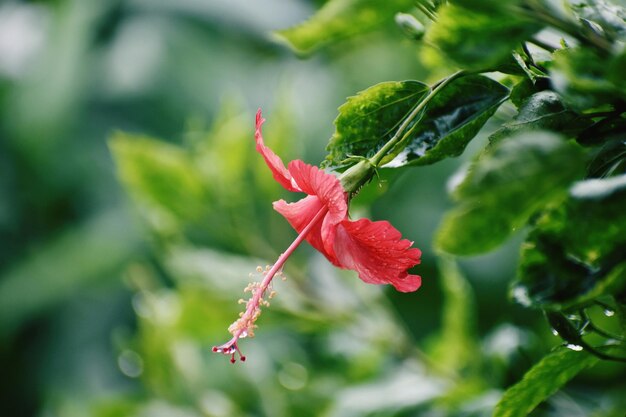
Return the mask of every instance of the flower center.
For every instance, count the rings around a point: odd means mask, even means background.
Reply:
[[[265,299],[265,295],[272,281],[275,276],[282,276],[282,270],[283,266],[289,257],[302,242],[318,222],[322,220],[328,211],[328,207],[323,206],[286,250],[278,259],[275,264],[268,269],[259,271],[263,273],[264,277],[260,283],[252,283],[248,285],[244,291],[250,291],[252,295],[250,299],[246,301],[242,299],[240,303],[246,303],[246,309],[234,323],[228,329],[233,336],[229,341],[221,345],[212,347],[213,352],[220,353],[231,356],[230,363],[236,363],[235,355],[238,354],[241,361],[245,361],[246,357],[241,352],[238,346],[238,340],[242,338],[254,336],[255,323],[261,313],[261,306],[269,306],[269,301]],[[267,298],[272,298],[274,293],[271,291]]]

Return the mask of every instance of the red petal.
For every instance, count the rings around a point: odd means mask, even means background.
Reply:
[[[392,284],[398,291],[409,292],[417,290],[421,284],[421,277],[414,275],[408,275],[407,270],[420,262],[421,252],[418,248],[411,248],[412,242],[402,238],[400,232],[387,221],[381,221],[373,222],[367,219],[361,219],[357,221],[344,220],[337,226],[334,243],[334,252],[342,267],[357,271],[361,279],[366,283],[379,284]]]
[[[328,223],[328,226],[334,225],[345,219],[347,215],[347,209],[346,194],[343,189],[339,180],[334,175],[329,174],[314,166],[305,163],[299,160],[294,160],[289,163],[288,168],[295,182],[300,189],[307,194],[317,196],[328,209],[329,213],[324,221]]]
[[[299,233],[305,228],[324,205],[322,201],[316,196],[308,196],[295,203],[287,203],[283,200],[276,201],[273,205],[275,210],[284,216],[294,229]],[[325,224],[327,215],[322,222],[318,222],[306,237],[306,240],[316,249],[326,256],[329,261],[338,267],[338,263],[332,250],[332,245],[330,245],[331,251],[326,250],[324,243],[325,239],[322,236],[322,230],[329,229]],[[334,238],[334,228],[331,227],[330,236],[326,237],[331,243]]]
[[[286,190],[298,192],[301,191],[293,185],[291,175],[280,158],[268,147],[264,145],[264,143],[261,131],[261,127],[265,120],[262,116],[260,108],[256,115],[256,129],[255,133],[256,149],[263,157],[273,174],[274,179],[282,185]]]

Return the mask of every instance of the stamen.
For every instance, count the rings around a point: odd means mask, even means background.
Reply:
[[[254,337],[254,329],[258,327],[254,324],[261,314],[261,306],[270,307],[270,302],[264,299],[264,295],[270,286],[273,278],[278,275],[284,282],[286,278],[283,273],[282,268],[289,257],[302,242],[315,225],[326,215],[328,209],[323,206],[287,249],[278,259],[274,266],[266,265],[265,269],[259,265],[255,270],[264,276],[261,282],[252,282],[245,287],[244,292],[250,292],[252,296],[247,301],[243,299],[238,300],[240,304],[246,303],[246,311],[240,314],[238,319],[229,326],[228,330],[233,336],[230,341],[222,345],[213,347],[212,351],[216,353],[220,353],[231,356],[230,363],[236,363],[235,354],[237,353],[241,361],[245,361],[246,357],[241,352],[237,344],[239,339],[247,337]],[[268,298],[273,298],[277,293],[271,289]]]

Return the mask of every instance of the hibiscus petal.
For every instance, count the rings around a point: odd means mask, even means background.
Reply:
[[[411,292],[415,291],[420,288],[421,284],[421,277],[417,275],[414,275],[406,273],[398,277],[393,281],[391,283],[398,291],[403,292]]]
[[[421,277],[408,274],[407,270],[420,262],[421,252],[418,248],[411,248],[412,242],[402,238],[401,233],[386,221],[379,221],[373,222],[367,219],[352,221],[346,219],[337,226],[334,242],[334,253],[342,267],[357,271],[360,279],[367,283],[376,284],[392,284],[398,291],[409,292],[417,290],[421,284]]]
[[[273,203],[274,209],[286,218],[293,228],[299,233],[308,225],[319,211],[324,205],[322,201],[316,196],[308,196],[294,203],[286,203],[283,199]],[[313,247],[319,251],[332,263],[336,266],[340,266],[333,252],[326,249],[322,235],[322,231],[326,219],[317,223],[305,238]]]
[[[274,179],[289,191],[299,192],[301,190],[296,187],[292,180],[292,177],[290,173],[285,167],[283,162],[280,157],[275,154],[270,148],[264,145],[264,143],[261,131],[261,127],[265,120],[262,116],[260,108],[256,115],[256,128],[255,133],[256,149],[263,157],[273,174]]]
[[[346,218],[347,214],[347,209],[346,194],[341,185],[340,181],[333,175],[327,173],[315,166],[310,165],[298,160],[289,162],[288,169],[298,187],[307,194],[317,196],[328,209],[329,213],[325,220],[329,226],[337,224]]]

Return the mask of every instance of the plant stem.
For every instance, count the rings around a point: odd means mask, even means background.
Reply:
[[[536,36],[532,38],[527,41],[551,53],[553,53],[560,49],[560,48],[550,45],[547,43],[541,40],[537,37]]]
[[[412,121],[419,116],[429,102],[447,85],[454,80],[467,73],[466,71],[460,70],[435,84],[428,94],[411,112],[404,120],[392,138],[373,156],[369,160],[371,165],[377,168],[387,153],[405,138],[405,131]]]

